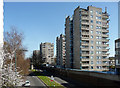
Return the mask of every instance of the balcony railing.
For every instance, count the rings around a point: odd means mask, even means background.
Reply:
[[[82,61],[89,61],[89,58],[82,58]]]
[[[108,53],[103,53],[102,56],[108,56],[110,54]]]
[[[107,34],[102,34],[102,37],[109,37],[109,35]]]
[[[84,20],[89,20],[88,17],[84,16],[80,17]]]
[[[82,26],[81,29],[84,30],[89,30],[89,27],[86,27]]]
[[[104,51],[108,52],[110,50],[108,49],[102,49],[102,51]]]
[[[89,22],[86,22],[82,21],[81,23],[85,25],[89,25]]]
[[[89,35],[89,32],[82,32],[82,35]]]
[[[82,40],[89,40],[89,37],[82,37]]]
[[[89,53],[82,53],[82,56],[89,56]]]
[[[104,42],[108,42],[110,40],[108,39],[104,39],[103,37],[102,41]]]
[[[102,46],[107,47],[109,47],[109,44],[102,44]]]
[[[103,20],[104,19],[108,19],[110,17],[106,15],[102,15]]]
[[[84,45],[89,45],[89,43],[82,42],[81,44]]]
[[[84,11],[82,11],[81,14],[84,15],[89,15],[88,12]]]
[[[82,66],[89,66],[89,63],[82,63]]]
[[[109,25],[105,24],[103,24],[102,27],[107,28],[109,28]]]
[[[109,32],[109,30],[103,29],[102,28],[102,32]]]

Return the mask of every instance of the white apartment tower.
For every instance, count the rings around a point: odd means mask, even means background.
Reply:
[[[102,12],[102,8],[97,8],[92,6],[88,6],[87,9],[85,9],[78,7],[74,10],[74,13],[72,17],[68,16],[66,19],[65,28],[66,49],[66,67],[69,68],[85,70],[98,71],[110,70],[109,69],[109,58],[108,60],[109,52],[108,54],[109,48],[109,43],[108,45],[109,39],[109,34],[108,36],[109,30],[108,31],[109,25],[109,16],[107,12],[107,8],[105,8],[105,12]]]
[[[42,60],[44,60],[46,64],[52,64],[53,59],[52,61],[54,54],[54,44],[52,43],[44,42],[46,43],[41,43],[40,46],[40,55],[42,58]]]
[[[58,36],[56,39],[56,58],[57,66],[63,68],[65,68],[65,37],[62,33],[59,38]]]

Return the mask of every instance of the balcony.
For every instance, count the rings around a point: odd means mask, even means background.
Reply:
[[[102,32],[107,32],[108,34],[109,30],[103,29],[102,29]]]
[[[110,17],[107,15],[102,15],[103,20],[104,19],[108,19]]]
[[[80,48],[85,51],[85,50],[88,51],[89,51],[89,47],[83,48],[85,47]]]
[[[110,54],[108,53],[103,53],[102,56],[108,56]]]
[[[109,42],[109,39],[106,39],[102,38],[102,41],[105,42]]]
[[[89,58],[82,58],[82,61],[89,61]]]
[[[107,34],[102,34],[102,37],[107,37],[108,39],[109,35]]]
[[[82,35],[89,35],[89,32],[82,32]]]
[[[89,45],[89,43],[82,42],[81,44],[84,45]]]
[[[82,40],[89,40],[89,37],[82,37]]]
[[[85,25],[89,25],[89,22],[82,21],[81,24]]]
[[[104,44],[101,46],[105,47],[109,47],[109,44]]]
[[[84,11],[82,11],[81,14],[84,15],[89,15],[88,12]]]
[[[82,63],[82,66],[89,66],[89,63]]]
[[[109,25],[105,24],[103,24],[102,27],[105,28],[109,28]]]
[[[108,49],[102,49],[102,51],[108,52],[110,50]]]
[[[82,53],[82,56],[89,56],[89,53]]]
[[[82,16],[81,19],[84,20],[88,20],[90,19],[86,16]]]
[[[102,16],[103,19],[108,19],[109,17],[110,16],[106,13],[103,13]]]
[[[109,63],[102,63],[102,66],[109,66]]]
[[[84,30],[89,30],[89,27],[82,26],[81,29]]]

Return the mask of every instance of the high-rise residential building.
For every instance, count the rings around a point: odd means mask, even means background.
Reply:
[[[105,12],[102,12],[102,8],[97,8],[92,6],[88,6],[87,9],[85,9],[78,7],[74,10],[74,13],[72,17],[68,16],[67,18],[66,16],[65,31],[66,49],[66,67],[69,68],[85,70],[101,71],[105,70],[109,70],[109,58],[108,60],[109,52],[109,43],[108,45],[109,39],[109,34],[108,36],[109,30],[108,31],[109,25],[109,16],[107,12],[107,8],[105,8]]]
[[[118,74],[120,74],[120,38],[116,40],[115,41],[115,67]]]
[[[40,46],[40,55],[42,59],[42,61],[43,59],[45,63],[48,64],[52,64],[53,60],[54,52],[54,44],[52,43],[44,42],[46,43],[41,43]]]
[[[59,38],[58,36],[56,39],[56,58],[57,66],[63,68],[65,67],[65,37],[62,33]]]

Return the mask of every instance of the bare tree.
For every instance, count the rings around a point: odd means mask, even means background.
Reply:
[[[3,64],[3,70],[2,70],[3,72],[2,77],[4,81],[2,82],[5,82],[1,84],[4,84],[6,87],[8,84],[12,85],[10,84],[16,85],[19,80],[20,82],[21,76],[21,75],[25,75],[28,74],[29,66],[29,60],[27,60],[25,59],[25,55],[23,50],[25,50],[25,48],[24,48],[22,43],[24,38],[23,37],[23,33],[20,33],[18,32],[16,27],[11,27],[11,30],[9,32],[5,32],[4,37],[4,41],[3,52],[2,56],[4,61]],[[10,74],[12,75],[11,77],[13,78],[10,78]],[[10,73],[8,72],[12,72]]]

